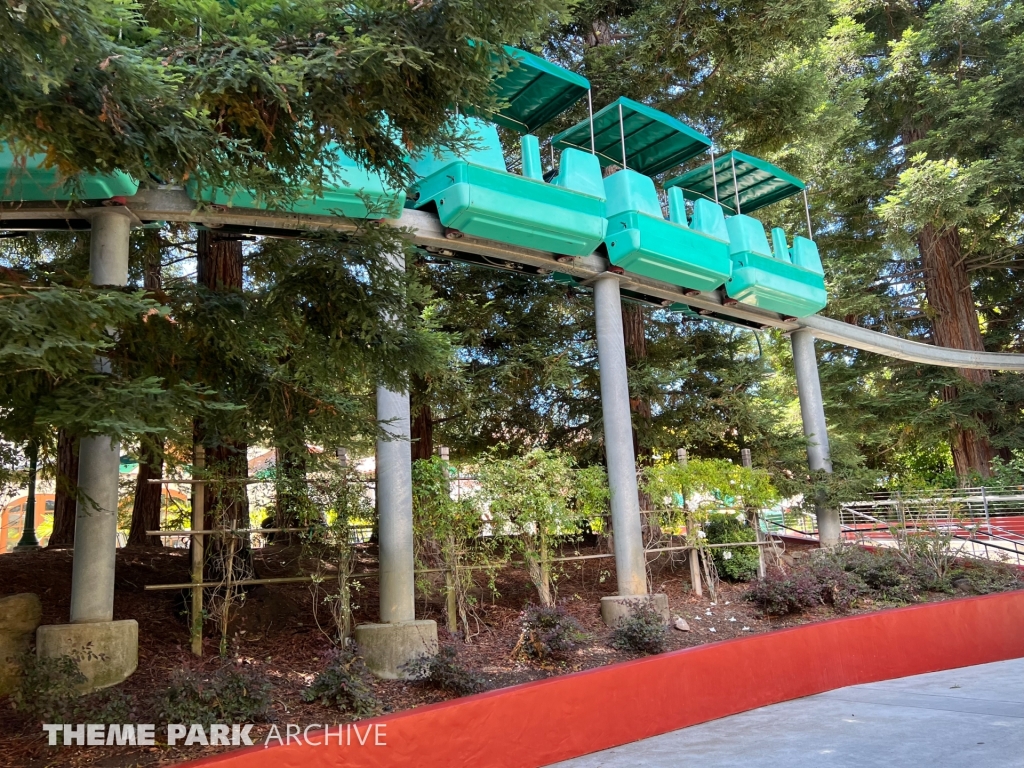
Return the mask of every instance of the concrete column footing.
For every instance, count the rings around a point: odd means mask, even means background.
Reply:
[[[354,639],[369,670],[377,676],[384,679],[408,679],[409,675],[401,669],[403,665],[421,656],[434,656],[438,650],[437,626],[434,620],[414,620],[394,623],[357,625],[354,629]]]
[[[36,649],[38,658],[56,658],[67,656],[74,658],[87,681],[79,687],[85,693],[118,684],[126,679],[136,670],[138,663],[138,623],[134,620],[111,621],[39,626],[36,632]]]
[[[662,615],[664,623],[668,624],[671,619],[667,595],[662,593],[640,595],[620,595],[601,597],[601,612],[602,618],[607,626],[615,627],[625,618],[632,614],[639,605],[649,604]]]

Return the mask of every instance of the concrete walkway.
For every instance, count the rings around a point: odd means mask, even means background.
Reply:
[[[557,764],[561,768],[622,768],[696,766],[701,768],[760,767],[853,768],[923,766],[927,768],[961,768],[965,766],[1020,768],[1024,765],[1024,658],[845,688],[728,717]]]

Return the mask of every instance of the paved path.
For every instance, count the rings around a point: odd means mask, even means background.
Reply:
[[[557,764],[561,768],[664,768],[688,765],[703,768],[805,768],[899,768],[921,766],[928,768],[1024,768],[1024,658],[845,688],[789,702],[765,707]]]

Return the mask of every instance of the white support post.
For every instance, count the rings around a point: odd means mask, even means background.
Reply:
[[[410,400],[408,390],[394,391],[379,385],[376,392],[377,421],[388,436],[377,440],[376,446],[375,491],[378,516],[379,600],[380,623],[355,626],[354,639],[361,649],[368,668],[383,679],[405,678],[409,673],[403,666],[421,655],[433,655],[437,650],[437,631],[435,621],[415,621],[415,593]],[[400,251],[389,255],[392,266],[398,270],[405,270],[405,257]]]
[[[79,668],[86,680],[78,689],[85,692],[121,683],[136,670],[138,659],[138,625],[134,619],[113,621],[114,590],[117,538],[117,511],[120,445],[108,435],[81,438],[78,483],[81,499],[77,506],[71,590],[70,624],[39,626],[36,632],[36,653],[39,658],[57,658],[80,653],[84,647],[90,652],[79,659]],[[103,286],[124,286],[127,280],[131,215],[125,208],[96,208],[83,212],[92,222],[90,269],[93,284]],[[98,371],[108,370],[108,361],[98,357],[96,364]]]
[[[639,505],[635,455],[633,451],[632,429],[619,283],[616,275],[609,273],[599,278],[593,283],[605,448],[611,497],[611,511],[618,594],[615,598],[602,598],[602,614],[607,624],[614,624],[632,610],[631,604],[648,600],[646,565]],[[656,607],[662,609],[667,622],[668,606],[664,595],[653,596]]]
[[[382,622],[390,623],[414,620],[414,568],[410,426],[410,404],[408,391],[396,392],[378,386],[377,393],[377,418],[391,439],[378,439],[376,447],[376,496],[378,513],[380,574],[380,617]]]
[[[119,443],[106,435],[81,438],[78,486],[83,498],[77,506],[73,566],[70,622],[77,623],[113,621],[113,611],[117,524],[117,503],[120,449]],[[107,209],[93,214],[90,251],[90,272],[93,284],[100,286],[124,286],[127,282],[131,219],[127,213],[119,209]],[[108,362],[100,357],[95,363],[100,370],[107,370]]]
[[[801,329],[791,333],[791,341],[804,433],[808,441],[807,451],[809,468],[813,471],[832,472],[825,414],[812,331]],[[839,545],[841,539],[841,529],[838,510],[828,509],[821,499],[815,501],[820,543],[824,547]]]

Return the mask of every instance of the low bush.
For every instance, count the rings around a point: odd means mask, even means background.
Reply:
[[[829,552],[826,556],[846,571],[855,575],[862,581],[873,598],[887,602],[906,603],[917,601],[921,592],[930,586],[935,586],[927,568],[906,557],[895,549],[879,548],[873,551],[860,546],[848,545]]]
[[[657,654],[666,651],[668,636],[668,630],[662,615],[648,601],[640,605],[628,616],[622,619],[613,631],[611,645],[618,650],[642,654]]]
[[[28,654],[19,662],[23,672],[19,688],[11,694],[11,704],[16,711],[41,722],[86,722],[106,724],[130,722],[132,718],[135,702],[131,696],[116,688],[107,688],[84,696],[79,693],[78,686],[86,682],[86,678],[81,672],[77,662],[71,655],[54,658],[40,658],[33,654]]]
[[[803,569],[790,572],[784,572],[778,569],[770,569],[763,579],[759,579],[753,583],[746,594],[746,599],[752,602],[764,613],[768,615],[781,616],[796,612],[820,604],[820,591],[817,582],[811,574]]]
[[[1024,588],[1024,572],[1017,568],[1007,564],[984,560],[976,560],[965,564],[953,571],[950,575],[950,581],[952,585],[963,584],[971,591],[977,594],[988,594]]]
[[[560,605],[547,607],[529,604],[522,614],[522,633],[520,644],[528,655],[541,659],[564,656],[580,648],[590,638],[575,619]]]
[[[713,548],[712,555],[718,575],[735,582],[747,582],[755,578],[758,570],[759,559],[757,547]],[[756,533],[743,518],[733,514],[714,513],[709,515],[705,530],[708,543],[717,544],[747,542],[756,542]]]
[[[167,722],[176,723],[200,723],[206,725],[229,722],[262,722],[266,720],[271,701],[269,681],[260,673],[250,667],[227,664],[211,672],[187,667],[176,670],[172,673],[167,690],[158,698],[157,707],[161,717]]]
[[[42,722],[72,722],[79,698],[78,686],[86,682],[86,678],[81,672],[76,661],[70,656],[55,658],[40,658],[33,654],[26,654],[19,662],[22,672],[19,688],[11,694],[11,704],[16,711]]]
[[[463,665],[458,658],[458,653],[455,645],[446,645],[441,647],[435,656],[424,655],[402,666],[402,670],[408,674],[413,680],[432,688],[460,696],[478,693],[486,689],[483,679]]]
[[[821,605],[829,605],[841,613],[850,610],[865,590],[863,582],[854,574],[846,571],[836,563],[826,557],[819,557],[811,560],[807,565],[787,572],[779,569],[770,570],[764,579],[757,580],[748,591],[746,597],[766,614],[780,616]]]
[[[303,700],[307,702],[317,701],[326,706],[331,706],[360,718],[372,716],[379,713],[380,706],[370,682],[370,674],[362,660],[353,650],[343,650],[336,653],[325,668],[302,693]]]

